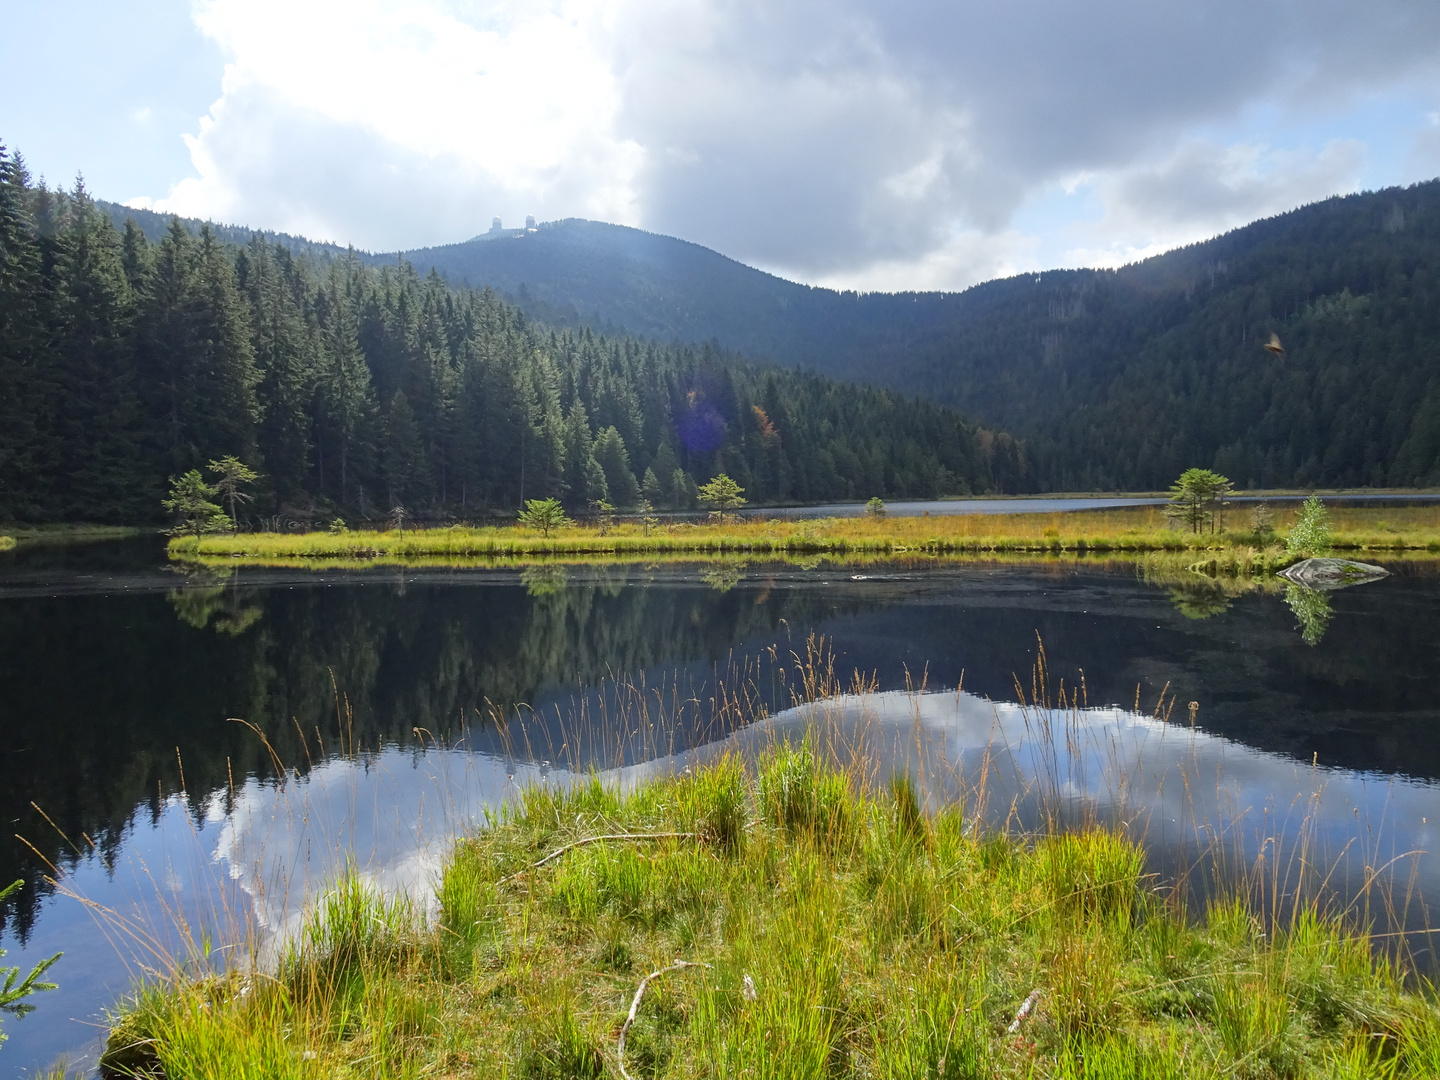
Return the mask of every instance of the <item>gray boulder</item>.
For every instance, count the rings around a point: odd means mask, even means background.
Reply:
[[[1279,572],[1279,576],[1313,590],[1332,590],[1380,579],[1389,575],[1388,571],[1379,566],[1335,558],[1310,558],[1297,563]]]

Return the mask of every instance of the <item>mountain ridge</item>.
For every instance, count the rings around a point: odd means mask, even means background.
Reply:
[[[582,326],[673,342],[706,342],[757,359],[928,398],[1027,441],[1027,472],[1040,490],[1156,489],[1193,464],[1216,468],[1245,485],[1409,486],[1440,482],[1440,264],[1440,180],[1320,200],[1116,269],[1057,269],[986,281],[959,292],[857,293],[792,283],[692,243],[623,226],[569,219],[509,235],[405,252],[404,257],[422,276],[432,270],[456,284],[488,285],[531,317],[557,326]],[[1277,361],[1258,347],[1274,332],[1286,340],[1287,353]],[[396,257],[364,255],[366,262],[395,261]]]

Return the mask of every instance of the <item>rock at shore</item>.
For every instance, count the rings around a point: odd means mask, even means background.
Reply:
[[[1297,563],[1279,572],[1279,576],[1284,577],[1292,582],[1314,590],[1332,590],[1380,579],[1389,575],[1388,571],[1379,566],[1342,559],[1330,558],[1310,558]]]

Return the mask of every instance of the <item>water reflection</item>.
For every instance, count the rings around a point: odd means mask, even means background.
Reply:
[[[1225,613],[1231,606],[1232,598],[1216,583],[1203,579],[1196,582],[1171,588],[1169,596],[1177,611],[1188,619],[1203,620]]]
[[[1285,591],[1285,601],[1297,619],[1302,638],[1308,646],[1316,646],[1322,639],[1333,615],[1333,610],[1326,592],[1311,589],[1295,584],[1289,584]]]
[[[419,887],[445,839],[525,779],[593,765],[617,771],[616,783],[699,758],[706,740],[761,738],[715,722],[722,678],[734,665],[748,670],[762,704],[786,705],[790,690],[774,671],[813,631],[829,637],[840,673],[863,669],[886,691],[921,682],[966,693],[927,696],[902,725],[902,706],[876,730],[909,731],[916,722],[950,752],[975,742],[1015,692],[1014,672],[1028,669],[1040,635],[1055,669],[1083,673],[1091,705],[1097,739],[1174,741],[1142,715],[1161,692],[1198,702],[1202,768],[1235,774],[1224,805],[1279,808],[1317,776],[1326,783],[1325,821],[1384,811],[1423,824],[1440,770],[1440,711],[1429,675],[1440,647],[1440,581],[1431,565],[1395,565],[1387,582],[1331,594],[1324,634],[1307,644],[1277,581],[1249,591],[1223,583],[1147,581],[1131,565],[1060,561],[1042,565],[923,562],[866,566],[756,564],[713,575],[682,565],[488,571],[249,572],[180,580],[152,550],[139,560],[99,548],[89,553],[45,553],[43,564],[6,559],[0,572],[0,810],[13,825],[0,838],[0,880],[28,879],[24,898],[7,912],[8,962],[26,963],[63,947],[59,990],[10,1030],[9,1061],[41,1065],[56,1022],[77,1042],[67,1016],[90,1017],[129,977],[88,914],[42,888],[43,861],[12,836],[18,832],[105,902],[181,896],[199,921],[211,888],[270,928],[282,930],[345,836],[359,845],[367,869],[399,887]],[[626,686],[682,720],[647,744],[622,723]],[[293,844],[285,804],[309,799],[316,830]],[[231,717],[254,723],[292,774],[282,791],[265,744]],[[1180,760],[1148,755],[1141,766],[1180,780]],[[596,738],[577,741],[559,718],[586,715]],[[1250,813],[1223,817],[1248,837],[1264,831]],[[1164,809],[1149,807],[1150,835],[1167,840]],[[249,888],[269,875],[265,904],[253,908]],[[75,842],[73,847],[30,805],[34,802]],[[224,867],[207,861],[226,835]],[[255,860],[274,836],[275,861]]]
[[[1324,880],[1343,903],[1354,899],[1366,883],[1409,885],[1411,901],[1440,887],[1435,859],[1420,856],[1436,840],[1430,823],[1440,789],[1435,783],[1322,768],[1124,709],[1040,709],[991,702],[968,693],[920,694],[888,692],[825,701],[784,711],[702,746],[624,766],[609,768],[603,749],[582,748],[563,763],[520,761],[486,753],[436,749],[409,755],[393,750],[359,760],[330,761],[288,785],[248,782],[222,828],[215,851],[253,903],[260,929],[272,938],[294,930],[307,903],[353,864],[366,879],[427,906],[451,838],[477,826],[530,783],[570,784],[596,778],[626,787],[736,753],[751,765],[774,741],[810,738],[842,766],[881,783],[898,774],[910,776],[932,809],[960,800],[995,826],[1043,827],[1095,818],[1123,827],[1149,847],[1153,863],[1169,872],[1215,865],[1245,870],[1262,856],[1280,868],[1268,880],[1289,897],[1317,891]],[[1375,912],[1412,929],[1425,925],[1421,908],[1406,909],[1402,906]]]
[[[187,580],[182,587],[169,590],[166,595],[178,619],[187,625],[202,630],[213,625],[215,632],[233,636],[243,633],[262,617],[264,609],[253,590],[240,588],[238,570],[226,574],[196,567],[187,572]]]

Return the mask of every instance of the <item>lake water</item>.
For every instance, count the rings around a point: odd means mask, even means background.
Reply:
[[[1106,510],[1165,505],[1166,497],[1106,496],[978,498],[898,501],[886,503],[886,513],[892,516],[952,516],[972,514],[998,515],[1003,514],[1069,512],[1091,510]],[[1440,501],[1440,494],[1409,493],[1389,494],[1383,493],[1354,493],[1322,496],[1322,501],[1331,506],[1360,505],[1412,505]],[[756,508],[745,513],[767,517],[857,517],[867,512],[864,502],[788,508]],[[1303,501],[1304,495],[1256,495],[1238,494],[1230,497],[1228,502],[1245,503],[1266,502],[1279,504]]]
[[[226,578],[183,575],[167,567],[157,539],[0,554],[1,880],[27,879],[26,893],[5,914],[6,965],[66,951],[31,1015],[5,1019],[0,1059],[13,1071],[92,1054],[103,1011],[144,967],[152,931],[161,950],[177,948],[176,914],[220,944],[241,925],[273,938],[298,920],[304,898],[352,858],[377,882],[424,896],[449,838],[534,779],[559,782],[594,768],[620,784],[802,729],[814,716],[793,709],[780,670],[811,634],[824,635],[839,671],[872,673],[880,694],[827,707],[830,730],[866,734],[884,767],[916,771],[936,801],[987,751],[999,755],[994,781],[1022,802],[1050,791],[1138,821],[1157,851],[1181,852],[1200,822],[1229,828],[1247,853],[1306,814],[1328,851],[1359,837],[1356,865],[1431,846],[1430,817],[1440,815],[1440,711],[1431,677],[1440,654],[1440,576],[1432,563],[1394,564],[1392,578],[1334,593],[1308,644],[1282,592],[1227,596],[1204,585],[1148,584],[1129,565],[1098,562],[757,565],[728,570],[672,564],[603,569],[310,572],[243,569]],[[1040,640],[1055,682],[1084,683],[1087,709],[1056,720],[1017,706],[1016,674],[1027,688]],[[717,686],[746,684],[779,715],[743,730],[715,701]],[[1059,760],[1066,723],[1094,750],[1088,765]],[[65,890],[43,886],[44,858],[66,870]],[[1425,856],[1415,878],[1430,897],[1440,886]],[[1150,715],[1161,697],[1176,703],[1167,724]],[[1181,778],[1201,794],[1180,806]],[[63,891],[111,909],[109,918]],[[1192,731],[1186,703],[1200,703]]]

